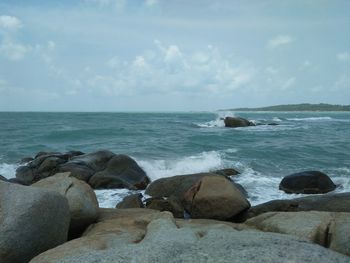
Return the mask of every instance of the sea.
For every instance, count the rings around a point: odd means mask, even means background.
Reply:
[[[15,172],[22,158],[35,155],[38,151],[61,151],[79,150],[87,153],[103,149],[110,150],[118,154],[126,154],[135,159],[152,180],[177,175],[206,172],[224,168],[235,168],[241,173],[231,178],[247,189],[249,201],[254,205],[276,199],[286,199],[304,196],[295,194],[287,194],[279,190],[279,183],[284,176],[301,171],[318,170],[328,174],[337,186],[335,192],[350,192],[350,112],[246,112],[218,111],[216,112],[182,112],[146,113],[136,112],[114,113],[67,113],[21,112],[0,112],[0,174],[8,178],[15,177]],[[114,207],[124,196],[136,192],[123,189],[95,190],[101,207]],[[222,119],[227,116],[237,116],[245,118],[262,125],[240,128],[226,128]]]

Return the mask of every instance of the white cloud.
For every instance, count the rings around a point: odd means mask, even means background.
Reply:
[[[276,47],[287,45],[294,41],[294,40],[291,36],[287,35],[278,35],[268,41],[268,47],[271,48],[278,48]]]
[[[338,60],[343,61],[349,61],[350,59],[350,53],[348,52],[341,52],[343,53],[338,53],[336,56]]]
[[[249,64],[238,63],[231,58],[223,55],[218,48],[209,47],[203,50],[196,50],[193,52],[182,51],[178,45],[164,45],[159,41],[155,41],[155,48],[136,56],[129,61],[120,61],[116,56],[107,62],[107,66],[113,70],[114,74],[104,74],[98,73],[92,74],[91,70],[82,79],[87,79],[86,83],[82,83],[82,86],[86,85],[91,91],[100,92],[110,95],[123,95],[130,96],[136,94],[145,94],[160,93],[173,94],[186,93],[200,95],[204,95],[209,93],[222,94],[226,94],[238,89],[245,88],[253,79],[256,71],[254,67]]]
[[[22,23],[17,17],[5,15],[1,15],[3,16],[0,16],[0,27],[1,27],[5,29],[9,29],[11,30],[18,29],[22,27]]]
[[[15,43],[13,42],[9,39],[6,39],[1,43],[0,48],[0,55],[2,55],[6,57],[8,59],[13,61],[17,61],[23,59],[27,53],[31,50],[31,47],[29,46],[23,45],[19,43]]]
[[[296,81],[295,77],[292,77],[288,79],[283,83],[282,82],[281,89],[283,90],[287,90],[292,87],[295,83]]]
[[[158,0],[146,0],[145,3],[147,6],[153,6],[157,4],[158,2]]]

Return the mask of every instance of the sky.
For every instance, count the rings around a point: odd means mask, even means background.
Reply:
[[[46,1],[42,0],[0,0],[0,111],[208,111],[239,107],[255,107],[295,103],[317,103],[350,104],[350,0],[255,0],[250,1],[220,0],[75,0]]]

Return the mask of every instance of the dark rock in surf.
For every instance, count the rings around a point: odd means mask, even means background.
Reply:
[[[231,176],[236,175],[241,173],[239,172],[233,168],[224,168],[226,169],[222,169],[213,171],[211,172],[213,173],[225,176]]]
[[[144,208],[144,203],[143,205],[142,199],[143,195],[140,193],[136,194],[134,194],[124,197],[123,200],[116,205],[116,208],[122,209],[131,208]]]
[[[8,181],[4,176],[0,175],[0,181],[4,181],[7,182]]]
[[[316,194],[325,193],[335,190],[336,186],[329,177],[325,174],[321,172],[317,171],[306,171],[289,175],[283,178],[279,186],[279,189],[287,193]]]
[[[233,128],[240,127],[255,126],[255,124],[246,119],[238,117],[227,117],[224,119],[225,127],[229,127]]]
[[[133,159],[128,156],[124,155],[115,155],[107,164],[104,170],[96,173],[90,178],[89,183],[94,189],[106,189],[121,188],[125,188],[133,190],[144,189],[146,188],[150,181],[146,174],[140,166]]]
[[[146,200],[146,208],[151,209],[162,211],[168,211],[172,213],[175,218],[183,218],[184,216],[184,208],[181,201],[177,198],[173,196],[166,198],[159,197],[155,198],[150,198]]]

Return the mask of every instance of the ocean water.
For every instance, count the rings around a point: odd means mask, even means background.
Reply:
[[[86,152],[107,149],[117,153],[128,154],[136,160],[152,180],[182,174],[188,174],[232,167],[237,169],[242,173],[233,179],[244,186],[249,195],[249,199],[253,205],[275,199],[299,197],[303,195],[288,195],[277,189],[282,178],[289,174],[306,170],[319,170],[327,173],[338,186],[336,192],[350,192],[350,113],[321,112],[212,112],[190,113],[18,113],[0,112],[0,174],[8,178],[14,177],[19,160],[28,156],[33,156],[40,151],[59,151],[80,150]],[[132,192],[120,188],[119,190],[100,190],[96,191],[101,207],[113,207],[125,196]],[[246,118],[256,123],[277,123],[277,126],[259,126],[233,129],[225,127],[221,118],[226,116],[238,116]]]

